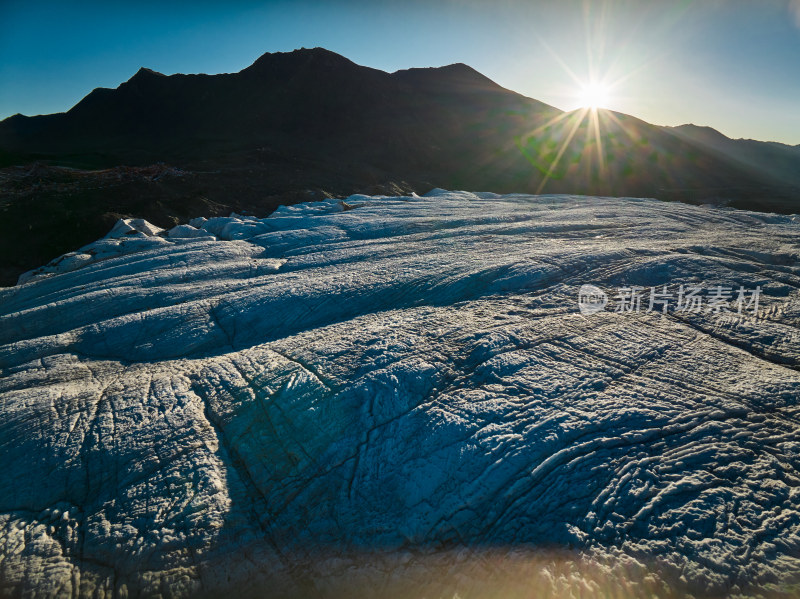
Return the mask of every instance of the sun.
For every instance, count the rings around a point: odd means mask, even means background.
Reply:
[[[590,109],[595,109],[606,108],[608,103],[609,95],[608,87],[600,83],[591,83],[583,85],[578,95],[580,107]]]

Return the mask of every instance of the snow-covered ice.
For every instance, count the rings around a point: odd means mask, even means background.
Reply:
[[[526,596],[595,596],[741,595],[797,592],[800,575],[800,223],[797,218],[629,198],[476,194],[436,190],[423,197],[358,197],[283,207],[265,219],[242,215],[191,221],[165,232],[141,219],[121,220],[108,236],[24,276],[17,287],[0,290],[0,440],[4,464],[0,477],[0,590],[24,596],[215,596],[229,589],[255,596],[323,596],[349,585],[365,589],[412,588],[408,595],[444,596],[494,596],[509,584]],[[762,290],[758,312],[657,312],[580,314],[577,289],[587,283],[612,293],[624,286],[723,286]]]

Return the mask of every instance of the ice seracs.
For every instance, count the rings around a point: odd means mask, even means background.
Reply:
[[[155,226],[143,219],[136,219],[129,218],[125,219],[120,219],[106,236],[106,238],[112,238],[117,239],[132,235],[149,237],[160,234],[164,230],[159,227]]]
[[[676,594],[743,596],[793,590],[800,574],[800,376],[799,225],[792,217],[717,209],[643,199],[482,194],[436,190],[424,197],[352,197],[319,202],[283,207],[265,219],[241,215],[190,222],[167,231],[134,220],[14,288],[0,290],[0,448],[5,461],[0,477],[0,580],[6,593],[31,596],[218,595],[232,590],[252,596],[305,596],[377,588],[450,597],[488,583],[488,597],[547,588],[555,596],[575,596],[589,588],[627,597]],[[620,288],[682,285],[763,290],[757,312],[615,312],[613,296]],[[605,309],[582,315],[577,292],[587,283],[612,297]]]

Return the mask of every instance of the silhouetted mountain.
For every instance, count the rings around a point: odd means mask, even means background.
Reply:
[[[0,200],[0,277],[7,284],[20,272],[98,237],[118,216],[138,216],[165,227],[191,216],[247,210],[264,214],[281,204],[321,195],[359,192],[426,191],[432,187],[513,192],[560,192],[651,197],[798,212],[798,179],[775,175],[800,169],[800,151],[767,143],[777,165],[770,169],[746,152],[767,156],[761,149],[729,153],[724,142],[712,143],[679,129],[662,128],[610,111],[567,113],[503,88],[465,64],[387,72],[359,65],[321,48],[264,55],[239,73],[212,75],[164,75],[144,68],[115,89],[95,89],[66,113],[31,117],[16,115],[0,122],[0,166],[23,165],[36,161],[40,166],[6,169]],[[93,170],[70,171],[57,166]]]
[[[165,76],[143,68],[115,90],[96,89],[67,113],[42,117],[13,117],[0,124],[0,147],[13,155],[13,162],[34,158],[90,166],[141,165],[164,161],[185,165],[240,163],[231,153],[263,151],[299,157],[347,171],[355,179],[364,168],[375,167],[404,177],[448,173],[462,166],[460,160],[448,160],[468,149],[471,156],[485,149],[471,143],[469,133],[479,126],[488,131],[508,112],[504,120],[519,120],[516,111],[545,118],[558,114],[556,110],[503,89],[464,64],[436,69],[419,69],[391,74],[359,66],[332,52],[316,49],[265,55],[237,74]]]
[[[765,142],[748,139],[731,139],[712,128],[689,124],[671,128],[666,128],[683,138],[717,151],[726,158],[737,161],[745,168],[754,168],[776,181],[800,187],[800,145],[792,146],[775,142]]]

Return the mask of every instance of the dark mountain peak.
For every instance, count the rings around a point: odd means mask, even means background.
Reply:
[[[482,77],[488,79],[483,75],[468,65],[461,62],[437,67],[417,67],[395,71],[393,74],[398,75],[407,74],[412,75],[431,76],[440,75]]]
[[[345,57],[321,47],[311,48],[312,49],[302,48],[287,52],[265,53],[251,65],[241,72],[246,73],[258,73],[262,72],[273,73],[277,71],[295,70],[311,66],[322,69],[331,69],[352,68],[358,66]]]
[[[162,86],[161,82],[167,81],[171,77],[148,68],[142,67],[129,79],[121,84],[115,89],[99,87],[94,89],[66,113],[93,119],[95,115],[119,112],[122,104],[130,105],[152,95],[155,90]]]
[[[168,76],[164,74],[145,67],[141,67],[128,81],[138,81],[151,79],[156,78],[164,78]]]
[[[305,57],[317,60],[327,60],[342,64],[355,64],[345,57],[337,53],[322,47],[304,48],[305,47],[286,53],[288,54]]]
[[[704,138],[706,141],[713,140],[721,141],[730,139],[719,131],[709,126],[701,126],[690,123],[672,127],[671,127],[676,133],[691,136],[697,138]]]
[[[428,86],[444,89],[451,89],[456,88],[460,89],[469,88],[477,90],[507,91],[499,85],[473,68],[463,63],[456,63],[439,67],[429,67],[413,68],[397,71],[391,74],[397,79],[417,85]]]
[[[126,94],[133,94],[139,98],[143,98],[152,96],[153,92],[163,86],[163,82],[169,81],[170,77],[166,75],[148,68],[142,67],[129,79],[116,88]],[[102,88],[98,88],[91,93],[100,98],[106,98],[107,92]]]
[[[477,75],[478,76],[485,77],[476,70],[470,66],[461,62],[448,65],[438,67],[439,72],[446,73],[456,73],[473,76]]]

